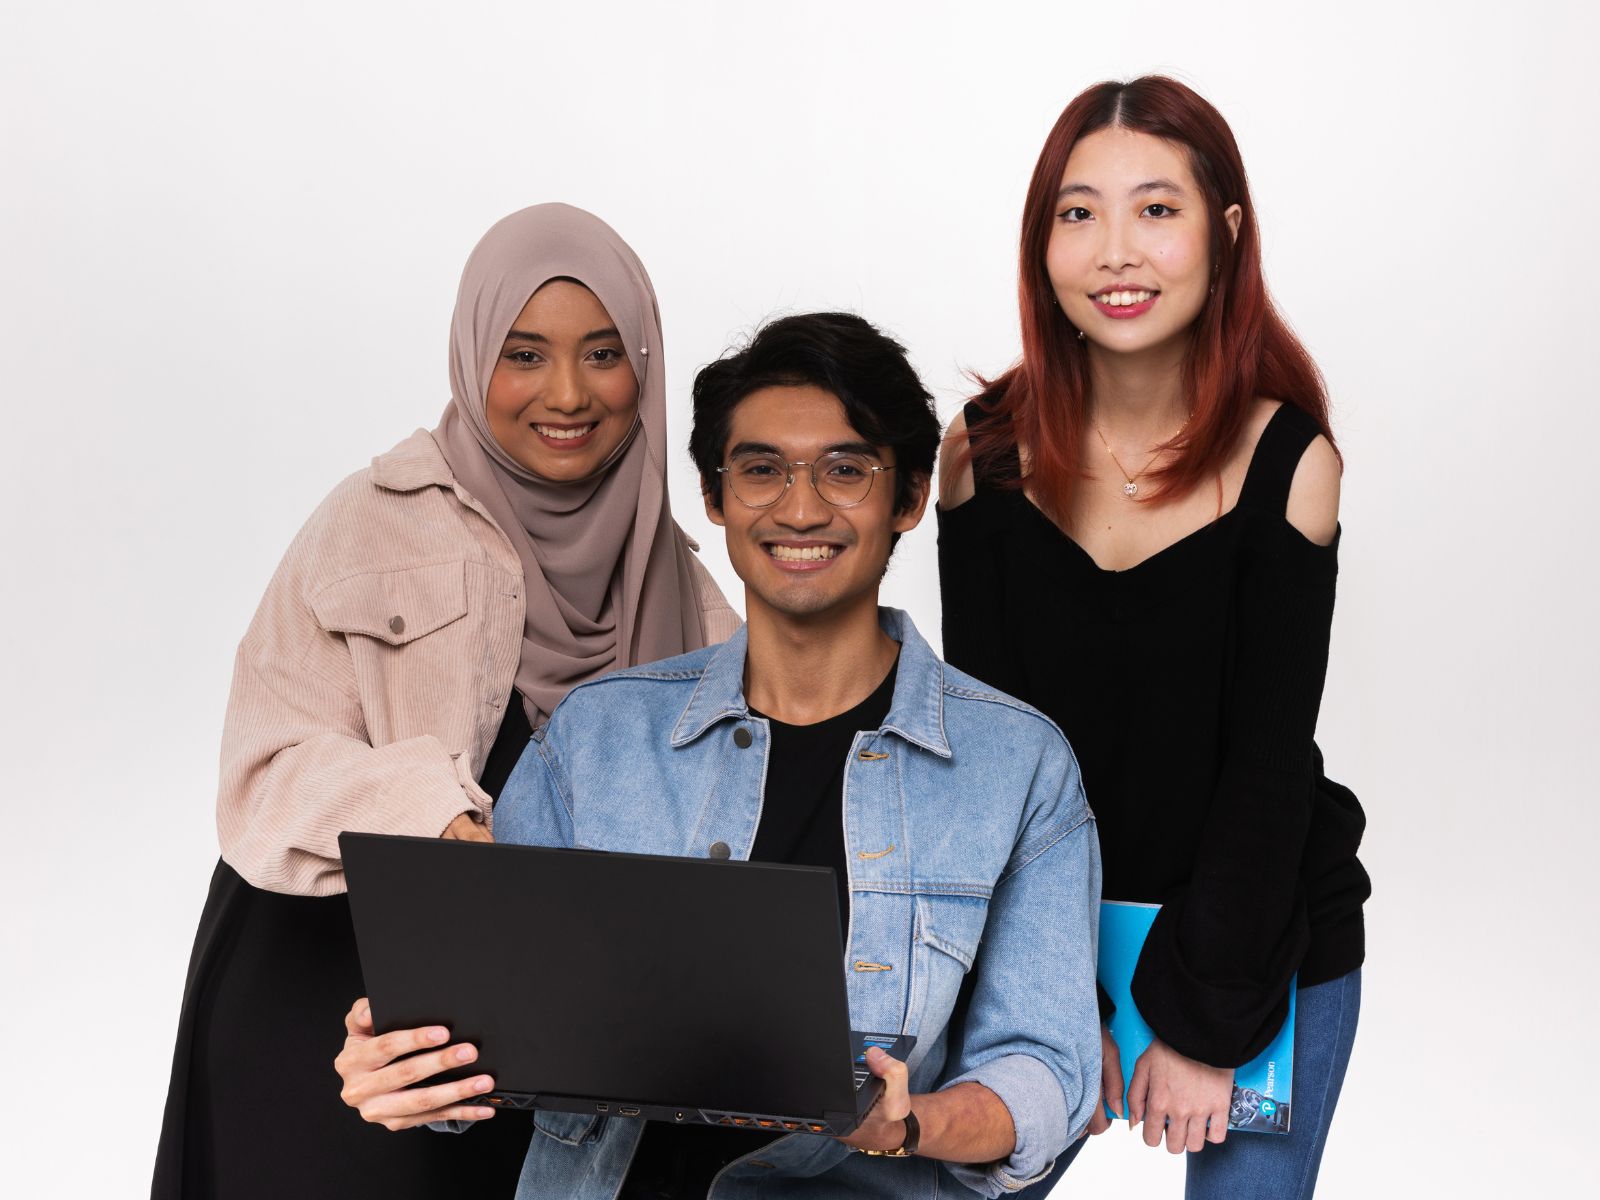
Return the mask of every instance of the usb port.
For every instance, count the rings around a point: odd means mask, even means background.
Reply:
[[[641,1111],[639,1107],[627,1106],[619,1106],[619,1113],[626,1117],[635,1117],[639,1116]]]

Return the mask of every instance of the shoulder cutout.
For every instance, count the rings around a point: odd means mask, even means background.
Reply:
[[[1309,540],[1319,545],[1327,545],[1332,542],[1337,528],[1341,477],[1341,464],[1332,446],[1324,436],[1318,435],[1308,446],[1297,465],[1291,486],[1285,516],[1289,523]]]
[[[947,429],[940,451],[938,471],[939,493],[939,507],[947,511],[960,505],[971,499],[976,492],[970,456],[962,463],[959,470],[954,469],[955,457],[964,451],[967,441],[967,428],[964,412],[958,412]]]

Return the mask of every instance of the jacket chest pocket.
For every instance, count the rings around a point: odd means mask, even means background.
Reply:
[[[483,665],[471,646],[466,563],[455,561],[392,571],[360,574],[330,584],[312,599],[312,610],[321,628],[344,637],[374,744],[436,730],[402,728],[407,709],[447,710],[452,707],[447,693],[455,682],[469,681]],[[433,704],[418,706],[417,697],[435,697]],[[458,689],[467,700],[473,695],[471,685]]]
[[[941,893],[916,894],[914,970],[911,1010],[920,1029],[942,1029],[949,1019],[966,976],[975,966],[987,918],[988,896]]]
[[[468,611],[464,563],[458,561],[385,572],[366,573],[331,583],[313,598],[312,607],[320,626],[331,632],[362,635],[390,647],[402,647],[461,619]]]

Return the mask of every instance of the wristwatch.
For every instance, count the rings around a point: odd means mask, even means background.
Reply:
[[[917,1152],[920,1139],[920,1126],[913,1112],[908,1112],[904,1119],[906,1130],[905,1138],[899,1148],[890,1150],[857,1149],[865,1155],[876,1157],[911,1157]]]

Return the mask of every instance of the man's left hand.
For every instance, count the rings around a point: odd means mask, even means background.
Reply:
[[[1152,1148],[1160,1145],[1164,1132],[1169,1153],[1199,1152],[1207,1141],[1221,1144],[1226,1136],[1233,1081],[1233,1069],[1213,1067],[1186,1057],[1156,1039],[1138,1059],[1129,1088],[1128,1103],[1132,1126],[1144,1121],[1144,1142]]]
[[[846,1145],[863,1150],[897,1150],[904,1144],[906,1137],[905,1117],[911,1110],[907,1065],[875,1046],[867,1051],[866,1064],[869,1070],[884,1081],[884,1090],[866,1118],[851,1135],[837,1139]]]

